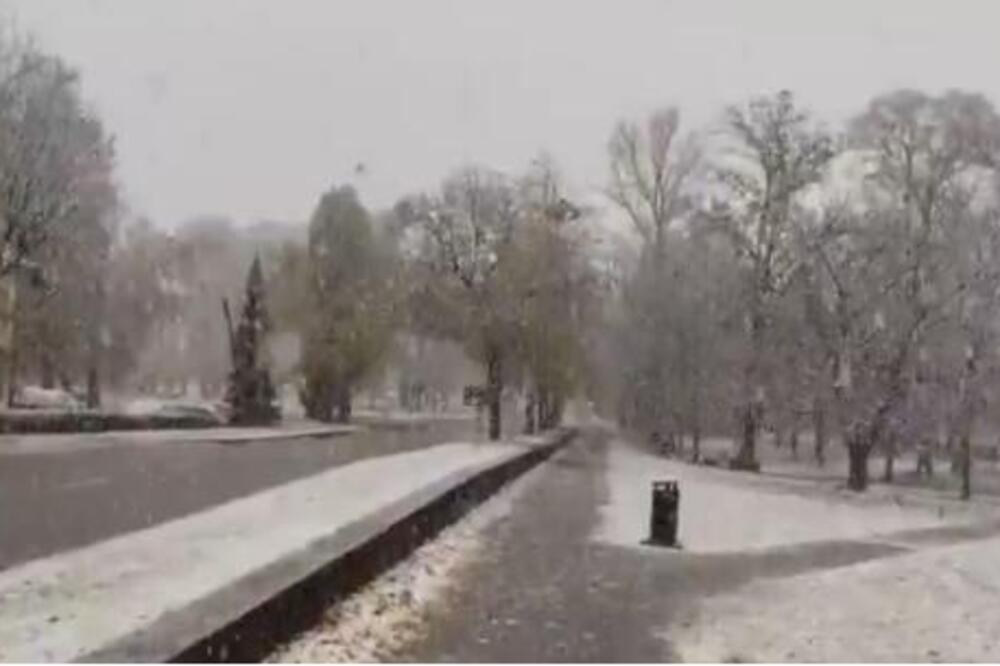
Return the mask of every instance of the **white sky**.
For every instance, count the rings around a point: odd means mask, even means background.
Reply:
[[[606,177],[606,138],[618,117],[642,115],[660,105],[679,104],[689,128],[715,122],[723,105],[786,86],[822,118],[835,122],[861,109],[871,95],[900,86],[976,89],[1000,101],[999,3],[984,1],[745,0],[684,2],[594,1],[418,1],[89,0],[3,0],[0,5],[47,48],[81,69],[85,93],[117,138],[120,178],[133,209],[166,226],[199,214],[225,214],[243,222],[259,219],[304,220],[328,185],[354,179],[369,207],[389,205],[400,195],[434,186],[450,170],[472,160],[516,172],[543,147],[553,154],[578,192],[601,187]],[[355,179],[352,168],[363,161],[367,174]]]

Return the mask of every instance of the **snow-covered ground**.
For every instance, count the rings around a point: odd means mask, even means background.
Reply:
[[[341,603],[329,609],[321,625],[303,634],[274,653],[268,660],[272,662],[359,662],[390,661],[404,647],[421,636],[428,626],[430,609],[442,600],[465,566],[476,559],[484,545],[483,533],[488,527],[509,514],[515,500],[545,472],[540,466],[516,480],[455,524],[421,547],[405,560]]]
[[[277,425],[265,427],[233,427],[202,429],[173,429],[110,431],[95,433],[51,433],[0,435],[0,455],[10,455],[69,452],[85,449],[106,448],[121,445],[134,445],[189,442],[234,443],[269,441],[279,442],[287,439],[310,438],[348,434],[359,430],[356,426],[311,422],[295,423],[283,422]]]
[[[309,545],[416,492],[499,463],[525,450],[513,444],[490,445],[453,443],[400,454],[369,459],[333,469],[196,514],[76,550],[32,561],[0,572],[0,661],[71,661],[111,643],[148,624],[167,612],[179,609],[283,557],[303,552]]]
[[[441,412],[435,412],[427,411],[417,412],[395,409],[372,410],[366,409],[357,409],[353,411],[352,416],[361,420],[380,420],[400,422],[417,422],[460,419],[472,419],[476,417],[475,411],[471,409],[452,410]]]
[[[1000,662],[1000,568],[997,563],[1000,539],[994,539],[938,548],[780,580],[756,581],[731,593],[704,599],[692,613],[662,632],[684,661],[828,662],[861,661],[871,662],[976,661]]]
[[[142,397],[120,402],[120,408],[123,413],[136,416],[143,416],[179,414],[200,414],[211,415],[221,420],[223,416],[220,403],[205,400],[176,398],[178,399],[170,399],[147,397]]]
[[[853,565],[779,579],[761,579],[719,595],[701,599],[694,608],[662,628],[662,636],[684,661],[995,661],[1000,658],[1000,573],[996,563],[1000,538],[935,547]],[[651,481],[677,478],[681,489],[680,539],[687,553],[735,552],[830,540],[859,540],[907,546],[892,534],[904,530],[974,522],[996,514],[991,502],[964,504],[931,495],[919,498],[888,496],[883,492],[861,497],[831,490],[830,485],[790,482],[673,462],[621,444],[610,450],[607,474],[610,496],[594,539],[637,548],[648,532]]]
[[[701,552],[740,551],[816,541],[863,538],[904,529],[931,527],[974,519],[973,509],[954,505],[855,501],[842,495],[817,495],[813,497],[738,473],[689,465],[661,458],[617,441],[609,452],[607,474],[610,498],[608,504],[602,508],[602,519],[594,535],[595,539],[620,545],[641,547],[640,542],[648,537],[652,481],[675,478],[680,484],[679,539],[686,551]]]
[[[76,396],[65,390],[52,388],[50,389],[29,385],[20,388],[17,392],[16,403],[22,407],[37,409],[50,409],[75,412],[84,409],[84,405]]]

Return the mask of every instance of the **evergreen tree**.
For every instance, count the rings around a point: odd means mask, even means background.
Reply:
[[[230,423],[243,425],[270,423],[280,418],[280,412],[274,404],[275,392],[268,369],[261,363],[260,348],[268,327],[268,319],[264,304],[263,279],[259,257],[256,256],[250,268],[240,320],[235,332],[230,328],[233,367],[230,373],[225,399],[231,408]],[[227,305],[226,312],[228,319],[229,313]]]

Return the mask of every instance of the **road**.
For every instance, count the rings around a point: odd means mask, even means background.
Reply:
[[[22,445],[15,454],[0,449],[0,570],[25,561],[88,544],[186,515],[257,491],[365,458],[414,449],[442,442],[475,438],[473,421],[443,421],[379,428],[333,437],[261,441],[252,443],[168,442],[137,442],[123,438],[111,443],[83,446],[78,450],[62,447],[37,453],[25,452]]]

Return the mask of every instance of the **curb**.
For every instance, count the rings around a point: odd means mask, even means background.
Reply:
[[[86,662],[254,662],[263,660],[279,646],[318,623],[329,606],[351,594],[399,562],[515,478],[544,461],[575,437],[577,429],[562,429],[548,443],[534,446],[501,462],[455,474],[369,516],[359,519],[299,554],[286,557],[182,609],[167,613],[145,628],[79,659]]]
[[[213,437],[199,438],[195,441],[222,444],[243,444],[262,441],[297,439],[313,439],[344,436],[358,433],[360,427],[346,425],[335,428],[318,428],[309,430],[280,432],[272,432],[255,435],[236,435],[226,436],[224,431]],[[184,441],[184,437],[179,439],[169,441]]]

